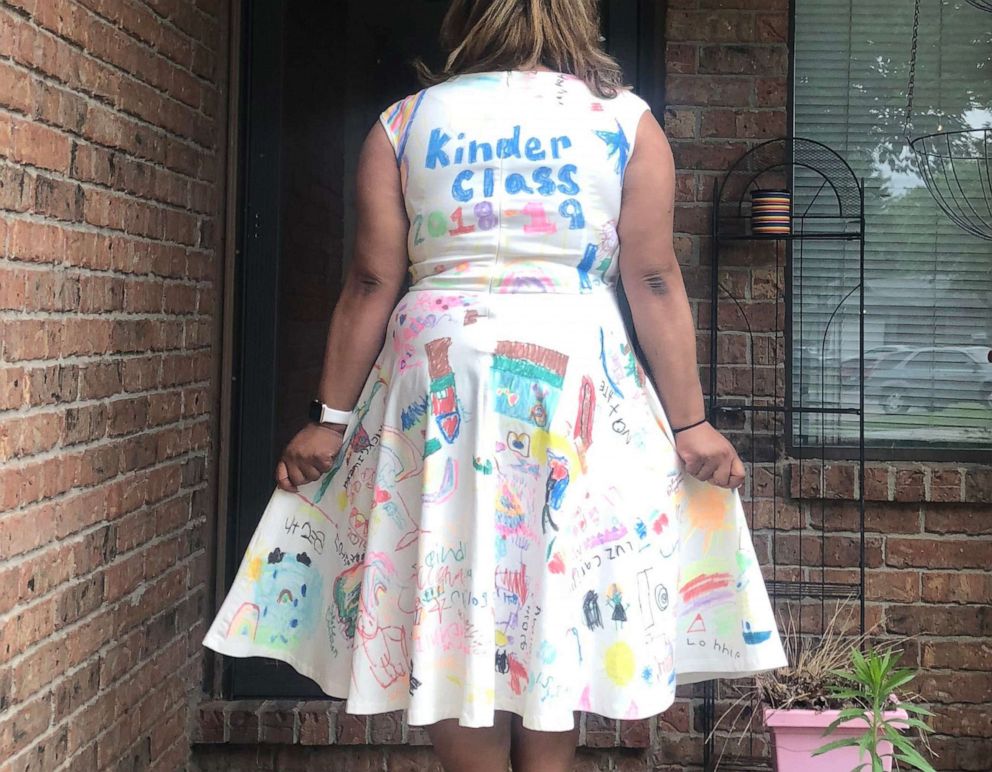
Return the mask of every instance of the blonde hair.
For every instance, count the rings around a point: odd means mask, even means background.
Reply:
[[[619,64],[604,51],[600,42],[599,0],[452,0],[441,27],[440,41],[448,56],[445,65],[435,73],[420,58],[414,63],[424,85],[431,85],[465,73],[521,69],[528,70],[541,66],[581,78],[601,98],[613,98],[623,86],[623,76]]]

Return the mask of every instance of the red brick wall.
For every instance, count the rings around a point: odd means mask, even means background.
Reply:
[[[227,4],[221,0],[5,0],[0,3],[0,757],[4,770],[105,769],[181,770],[189,754],[189,705],[200,692],[207,581],[214,558],[203,548],[215,499],[221,247],[226,135]]]

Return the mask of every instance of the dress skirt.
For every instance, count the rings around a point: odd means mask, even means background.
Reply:
[[[628,720],[660,714],[673,702],[675,685],[717,677],[737,677],[784,665],[785,658],[738,494],[694,479],[683,471],[661,402],[631,347],[615,295],[604,286],[587,292],[469,292],[414,288],[402,298],[389,322],[385,344],[371,371],[332,469],[294,493],[275,488],[203,644],[227,656],[264,656],[285,662],[333,697],[346,698],[347,712],[365,714],[403,709],[412,726],[454,717],[465,726],[492,726],[495,710],[515,711],[530,730],[570,730],[575,709]]]

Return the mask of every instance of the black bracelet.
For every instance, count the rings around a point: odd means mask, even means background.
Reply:
[[[676,434],[707,422],[708,419],[704,418],[694,423],[678,428],[672,428],[673,434]]]

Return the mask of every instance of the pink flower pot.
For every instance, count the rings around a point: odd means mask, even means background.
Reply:
[[[813,756],[813,751],[829,742],[850,737],[861,737],[867,724],[863,719],[854,719],[843,722],[829,735],[824,736],[825,729],[837,718],[839,711],[834,710],[818,711],[803,709],[778,710],[766,708],[764,712],[765,725],[770,729],[774,748],[775,768],[779,772],[849,772],[862,764],[868,764],[870,759],[855,747],[840,748],[818,756]],[[883,758],[884,769],[888,772],[892,766],[892,744],[882,739],[877,746]],[[885,713],[889,720],[907,719],[908,715],[904,710],[892,710]]]

